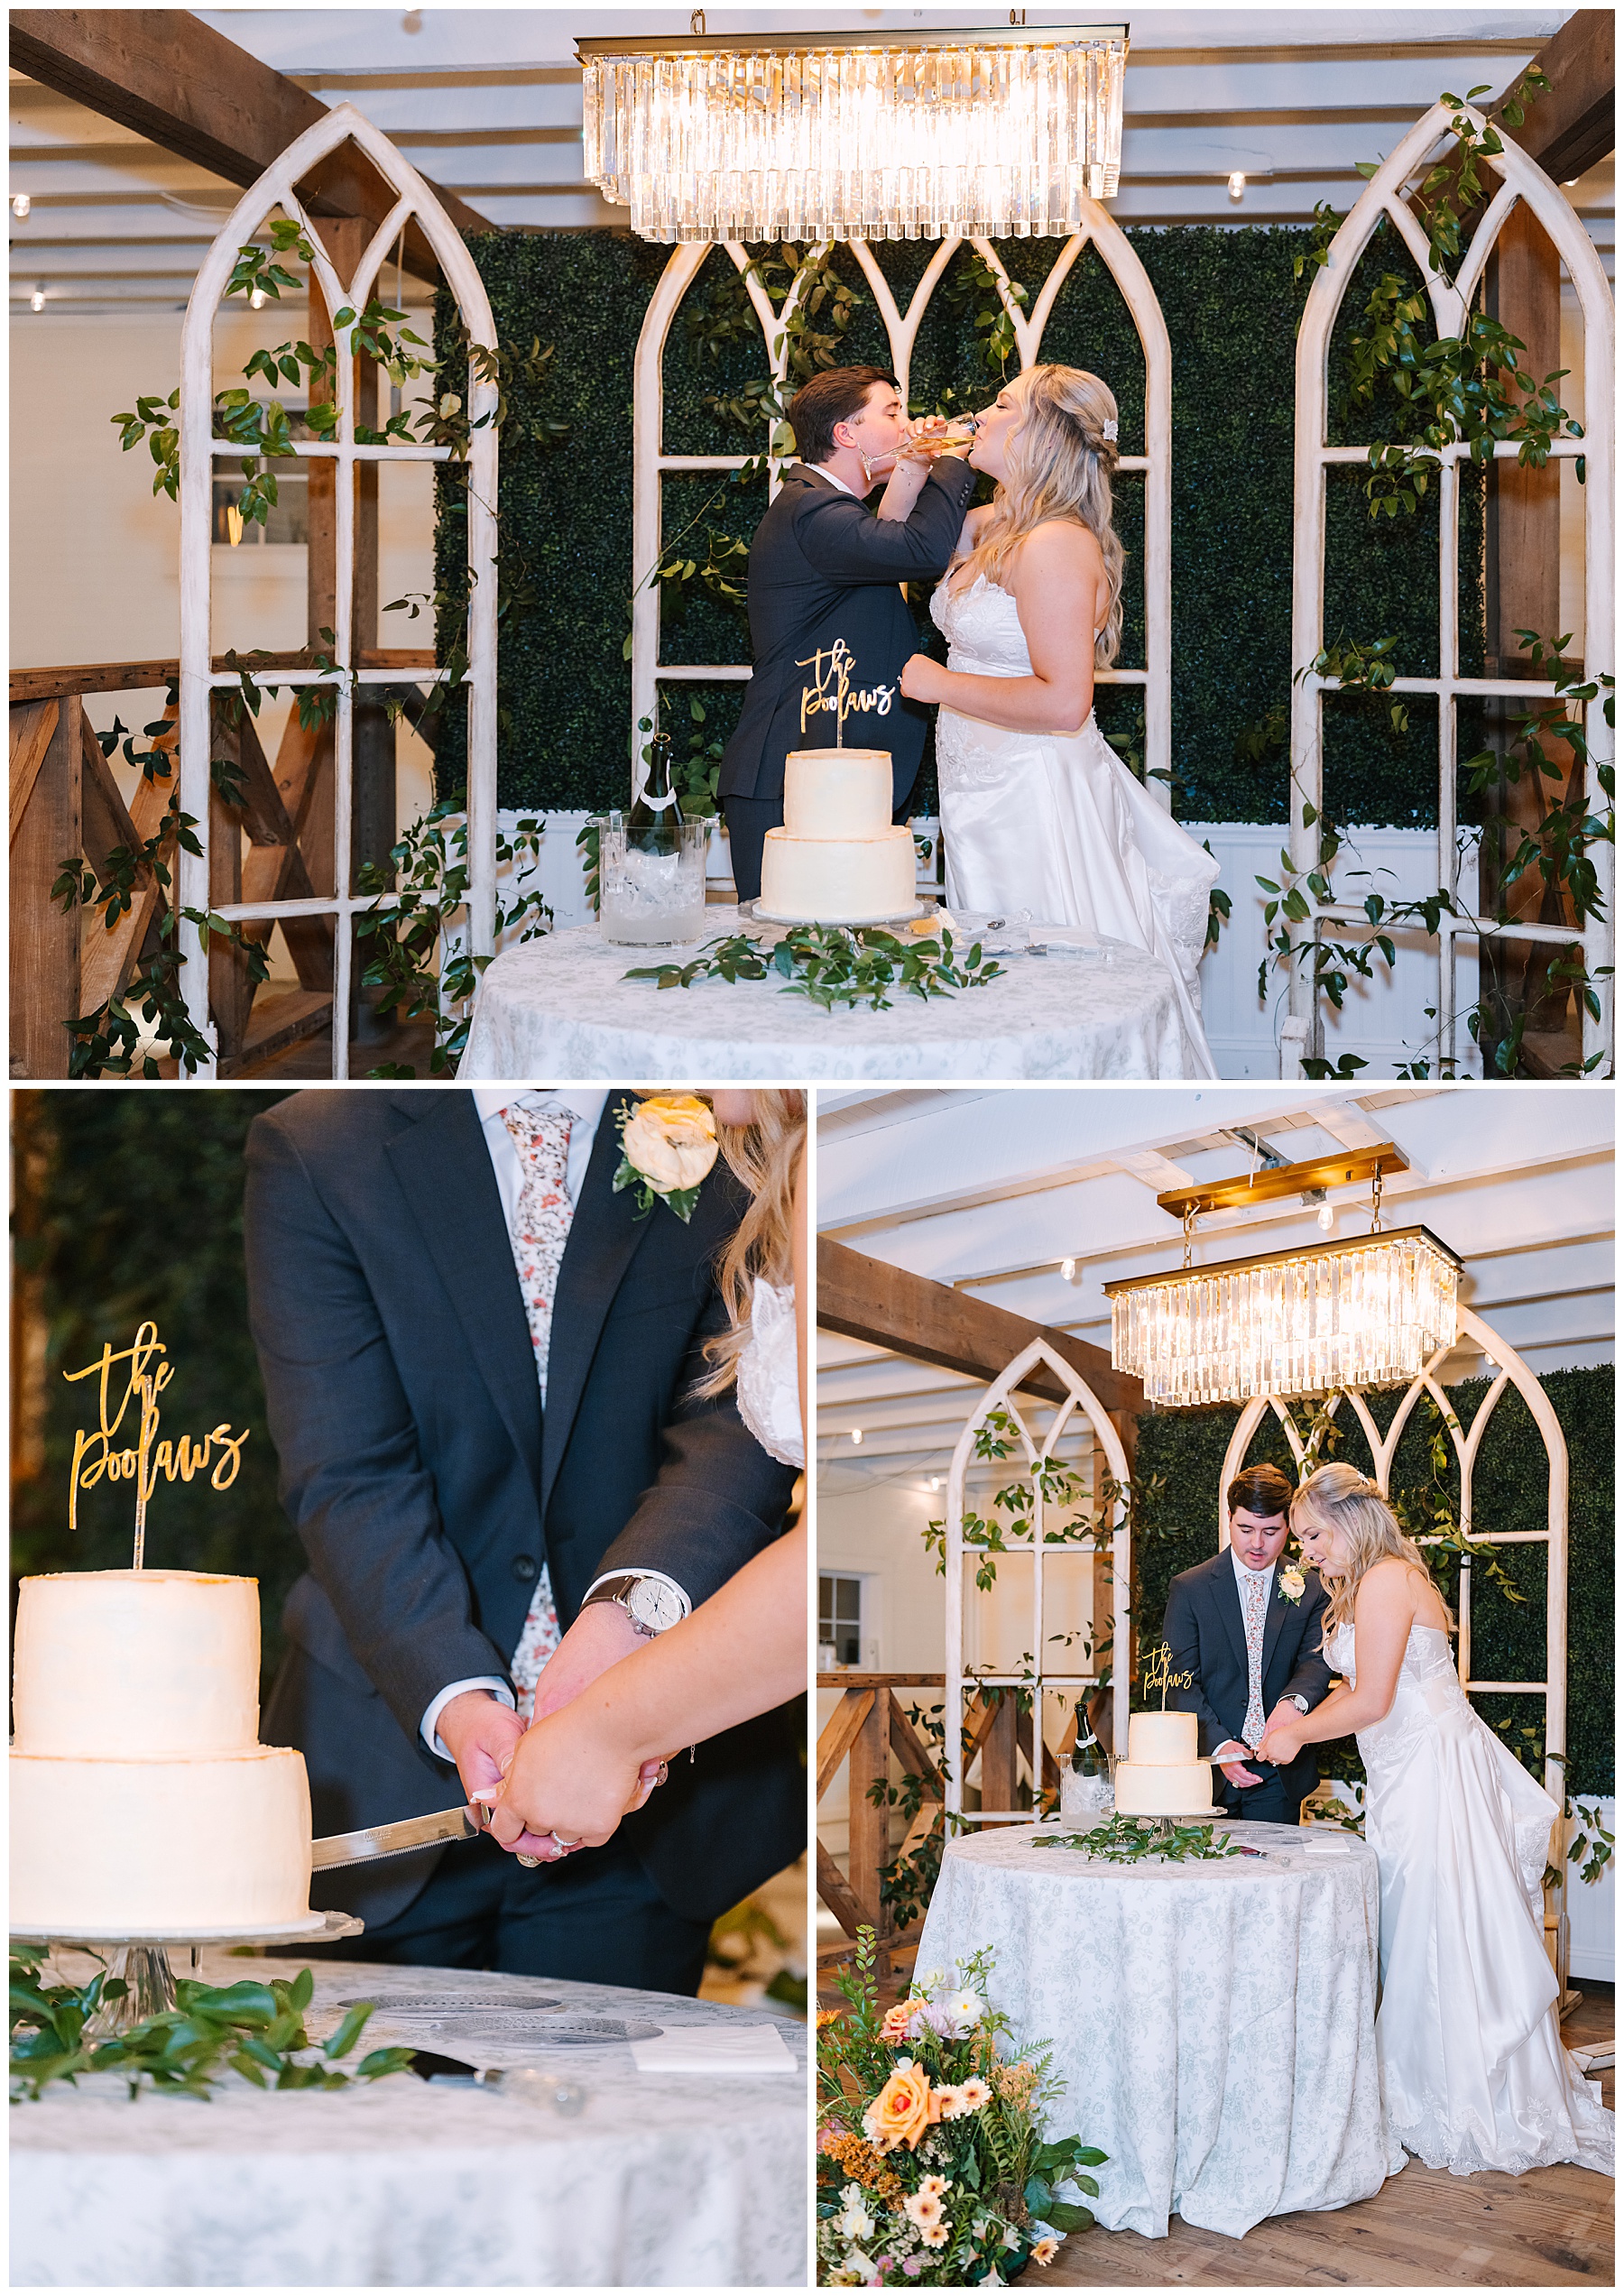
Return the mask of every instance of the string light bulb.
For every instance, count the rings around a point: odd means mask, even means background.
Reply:
[[[1230,174],[1228,180],[1228,193],[1231,199],[1236,202],[1241,201],[1244,195],[1247,179],[1243,171],[1236,171]]]
[[[862,1428],[853,1428],[851,1432],[850,1438],[853,1445],[860,1447],[863,1440],[863,1434]]]
[[[1059,1271],[1063,1279],[1069,1284],[1075,1283],[1076,1279],[1076,1264],[1075,1259],[1067,1258],[1061,1260]]]
[[[257,312],[263,308],[266,300],[264,290],[257,286],[250,292],[250,309]]]
[[[30,215],[32,208],[32,196],[24,192],[14,195],[11,200],[12,211],[17,220],[25,220]]]
[[[36,287],[31,297],[31,309],[36,313],[42,311],[46,305],[46,295],[44,288],[41,285]]]

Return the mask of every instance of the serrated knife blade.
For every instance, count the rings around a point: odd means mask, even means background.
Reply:
[[[312,1842],[312,1867],[318,1870],[357,1865],[447,1842],[474,1838],[483,1830],[466,1806],[458,1807],[415,1818],[316,1840]]]

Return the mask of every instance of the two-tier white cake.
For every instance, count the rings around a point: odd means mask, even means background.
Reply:
[[[1199,1757],[1198,1717],[1180,1710],[1138,1713],[1130,1716],[1128,1754],[1114,1766],[1115,1810],[1124,1815],[1163,1817],[1210,1815],[1213,1803],[1211,1765]]]
[[[259,1598],[254,1580],[168,1571],[74,1572],[22,1580],[14,1643],[14,1735],[10,1760],[11,1929],[21,1935],[147,1936],[292,1926],[309,1919],[312,1819],[305,1764],[300,1752],[258,1744]]]
[[[784,825],[765,833],[758,914],[783,923],[872,924],[902,917],[916,908],[914,846],[908,825],[892,825],[891,754],[879,750],[832,748],[789,752],[785,765]]]

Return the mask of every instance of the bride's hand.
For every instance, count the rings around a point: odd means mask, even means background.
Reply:
[[[659,1781],[659,1764],[640,1764],[617,1749],[606,1727],[603,1709],[587,1697],[559,1709],[532,1725],[516,1747],[507,1766],[502,1795],[493,1808],[490,1830],[503,1847],[524,1848],[530,1854],[549,1857],[555,1839],[563,1847],[600,1846],[610,1838],[625,1814],[641,1805]]]
[[[942,665],[927,655],[917,652],[904,665],[899,678],[900,690],[905,697],[927,704],[937,703],[943,699],[946,689],[943,683],[946,674]]]
[[[1299,1729],[1294,1729],[1287,1720],[1271,1717],[1257,1751],[1260,1759],[1283,1766],[1294,1761],[1306,1740]]]

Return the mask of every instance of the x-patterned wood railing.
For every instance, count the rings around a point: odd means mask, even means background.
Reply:
[[[899,1930],[881,1895],[882,1868],[916,1853],[943,1818],[946,1793],[941,1771],[897,1694],[898,1690],[935,1691],[946,1694],[944,1674],[890,1674],[841,1670],[818,1675],[817,1687],[841,1691],[841,1699],[819,1736],[817,1752],[817,1801],[820,1805],[844,1763],[847,1770],[848,1850],[845,1874],[823,1841],[817,1843],[817,1887],[824,1903],[841,1925],[844,1939],[818,1950],[820,1967],[847,1959],[860,1926],[875,1932],[880,1974],[889,1973],[891,1954],[917,1945],[921,1924]],[[1034,1760],[1034,1717],[1020,1711],[1017,1694],[995,1692],[966,1701],[962,1763],[965,1778],[979,1758],[981,1800],[988,1808],[1009,1809],[1047,1793],[1058,1798],[1062,1768],[1069,1759],[1075,1734],[1075,1712],[1069,1712],[1055,1749],[1040,1738]],[[890,1846],[890,1803],[872,1798],[876,1782],[890,1784],[892,1757],[904,1773],[926,1781],[927,1792],[900,1846]],[[1094,1729],[1107,1726],[1103,1710]]]
[[[180,664],[174,658],[13,671],[10,682],[10,927],[12,1074],[36,1079],[68,1075],[73,1041],[69,1024],[125,992],[136,968],[155,948],[169,899],[148,867],[136,870],[132,905],[107,922],[100,910],[65,909],[51,897],[65,860],[80,854],[102,881],[115,849],[137,852],[159,833],[176,784],[174,774],[144,778],[126,805],[83,705],[85,695],[174,687]],[[231,804],[210,787],[209,907],[311,899],[331,890],[334,864],[333,738],[330,725],[306,727],[291,713],[272,765],[249,714],[232,724],[227,694],[214,696],[211,753],[235,772],[241,798]],[[280,919],[298,986],[256,985],[240,950],[215,939],[208,953],[208,992],[223,1074],[245,1075],[291,1045],[331,1026],[335,974],[333,917],[293,914]],[[431,652],[397,649],[364,652],[362,666],[409,673],[434,666]],[[179,733],[173,705],[149,746],[172,758]],[[262,670],[304,665],[305,653],[256,657]],[[269,919],[245,929],[262,946],[274,927]]]

